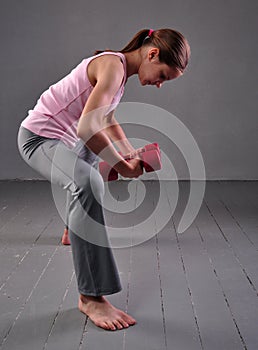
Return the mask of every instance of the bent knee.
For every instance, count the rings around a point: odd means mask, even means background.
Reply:
[[[104,182],[102,177],[98,171],[95,168],[91,167],[91,170],[87,172],[83,172],[83,170],[82,170],[78,173],[77,174],[75,181],[77,189],[78,190],[84,193],[88,195],[86,196],[93,195],[98,199],[100,200],[103,198],[104,194]]]
[[[94,169],[95,170],[91,172],[91,176],[89,177],[89,181],[90,189],[94,196],[98,199],[102,200],[105,191],[104,188],[104,182],[102,177],[98,171]]]

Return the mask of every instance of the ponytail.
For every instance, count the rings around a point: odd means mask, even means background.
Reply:
[[[132,38],[132,40],[121,50],[117,52],[119,52],[123,53],[130,52],[136,50],[141,47],[143,43],[145,38],[148,36],[149,30],[150,29],[144,29],[140,31]],[[111,52],[116,52],[118,51],[110,50],[106,50],[104,51],[95,51],[95,55],[102,53],[106,51]]]
[[[143,46],[153,46],[159,48],[159,59],[161,63],[164,63],[171,67],[174,67],[182,72],[184,71],[188,63],[190,56],[190,47],[187,40],[182,34],[177,31],[170,29],[159,29],[154,31],[149,29],[143,29],[137,33],[127,45],[120,51],[105,50],[111,52],[118,52],[125,53],[133,51],[138,49]],[[106,51],[96,51],[95,54],[96,55]]]
[[[119,52],[123,53],[130,52],[136,50],[142,46],[143,46],[144,43],[146,38],[148,38],[148,35],[150,31],[149,29],[144,29],[140,31],[132,38],[132,40]]]

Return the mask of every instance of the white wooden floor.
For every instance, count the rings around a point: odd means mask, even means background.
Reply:
[[[137,246],[114,250],[124,290],[108,299],[117,306],[125,310],[137,319],[138,324],[124,331],[109,332],[99,329],[77,310],[77,291],[71,256],[71,249],[60,244],[63,225],[53,201],[49,183],[42,181],[15,182],[1,181],[0,189],[0,350],[101,350],[203,350],[258,350],[258,182],[207,182],[204,201],[198,216],[188,230],[182,234],[177,234],[175,229],[183,212],[189,189],[189,182],[180,182],[179,201],[175,213],[163,230],[149,240]],[[136,210],[128,215],[116,214],[106,211],[107,223],[115,227],[130,225],[134,227],[139,222],[141,215],[148,215],[159,192],[158,182],[145,182],[147,196],[140,209],[140,217]],[[174,199],[172,195],[173,182],[161,182],[161,194],[166,196],[166,205],[155,215],[154,226],[164,215],[163,210],[171,208]],[[110,185],[119,209],[126,197],[127,182],[120,181]],[[135,184],[133,196],[137,204],[138,191]],[[146,224],[146,233],[153,228]]]

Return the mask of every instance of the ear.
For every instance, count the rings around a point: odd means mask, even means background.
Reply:
[[[151,47],[153,48],[149,49],[148,53],[148,57],[150,61],[154,61],[159,60],[159,49],[157,48]]]

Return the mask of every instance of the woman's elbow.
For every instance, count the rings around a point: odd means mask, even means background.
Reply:
[[[80,118],[77,128],[77,136],[86,142],[100,132],[101,132],[103,127],[97,118],[87,118],[87,119],[83,117],[84,118]]]
[[[91,130],[92,129],[80,127],[78,125],[77,130],[77,137],[81,139],[86,143],[88,139],[89,140],[91,138],[91,134],[93,134]]]
[[[95,128],[87,127],[86,128],[78,127],[77,130],[77,134],[78,138],[82,139],[86,145],[89,140],[90,140],[100,131]]]

